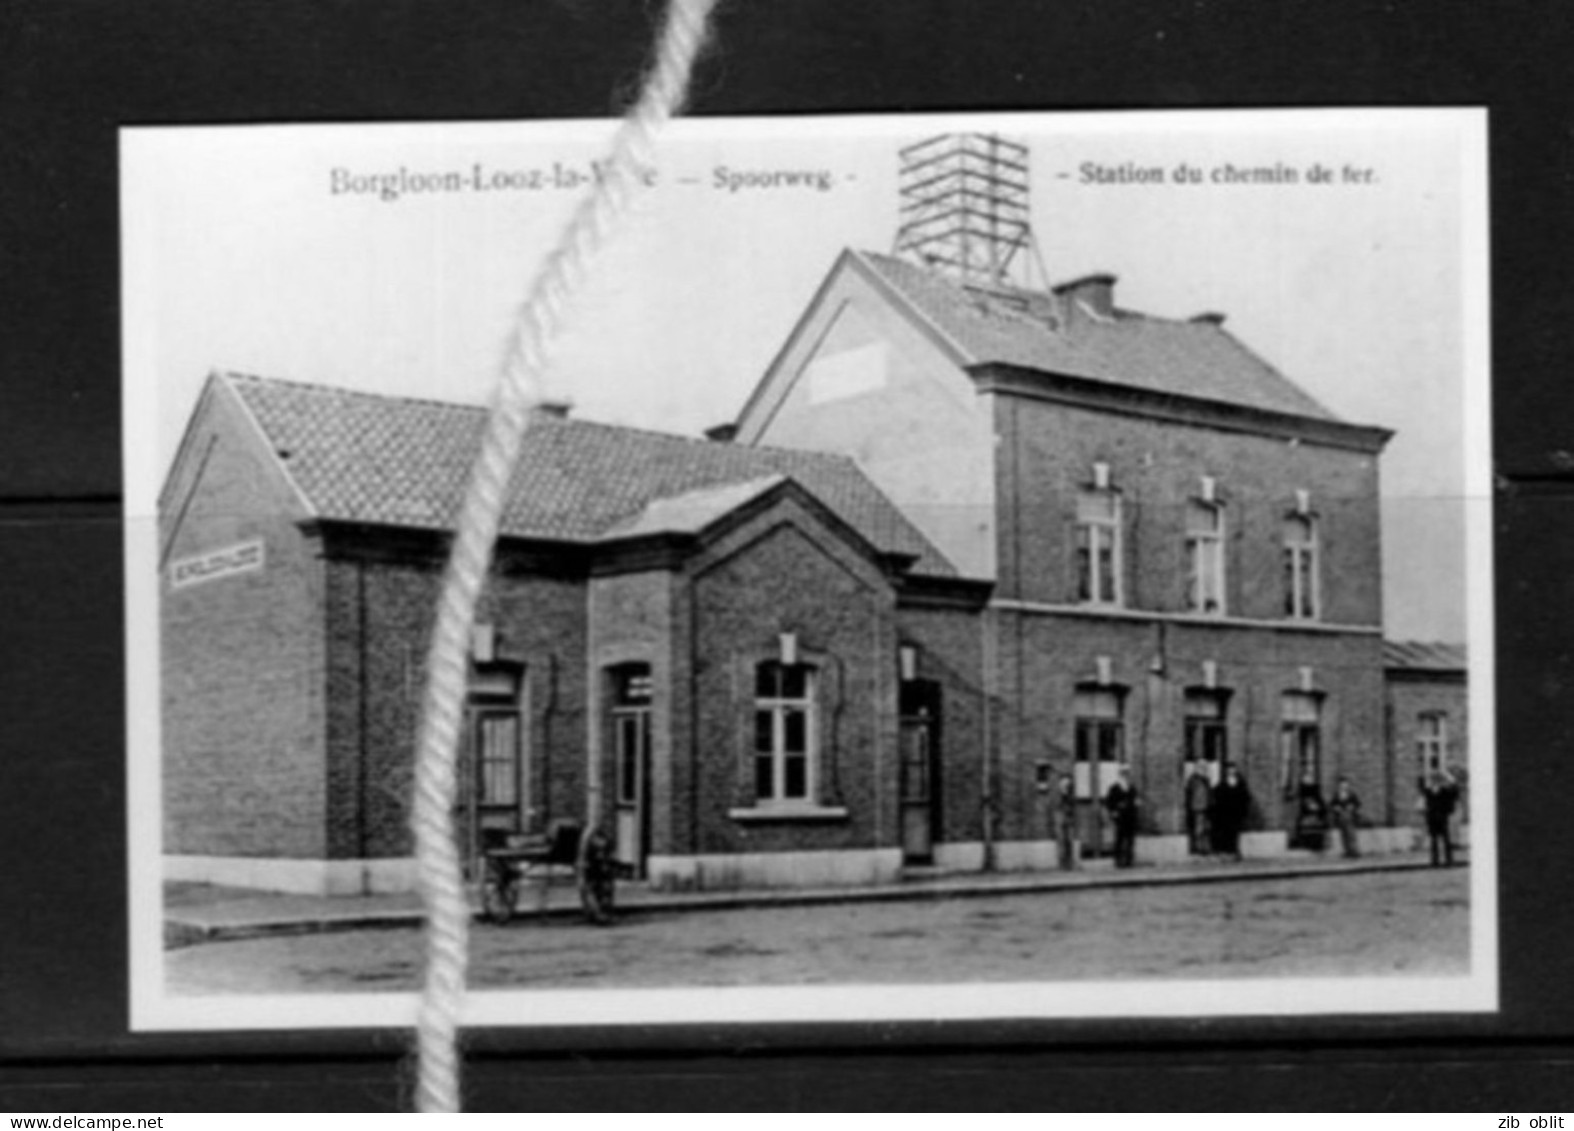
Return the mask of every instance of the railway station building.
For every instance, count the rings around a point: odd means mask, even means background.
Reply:
[[[1084,852],[1100,856],[1111,842],[1100,800],[1123,768],[1141,792],[1139,860],[1184,859],[1186,783],[1240,769],[1253,795],[1246,852],[1294,852],[1300,795],[1349,777],[1366,806],[1368,851],[1409,846],[1414,776],[1394,748],[1382,626],[1379,461],[1390,432],[1340,419],[1232,334],[1219,313],[1165,319],[1123,308],[1108,274],[1039,287],[1008,270],[1030,244],[1025,200],[1000,189],[1019,173],[1016,147],[965,135],[904,153],[904,177],[925,187],[889,254],[847,250],[837,258],[736,418],[702,440],[581,421],[547,405],[529,428],[473,643],[459,818],[469,852],[565,818],[605,824],[629,872],[664,888],[885,882],[915,870],[1031,869],[1058,864],[1051,792],[1062,774],[1072,779]],[[304,891],[391,890],[412,882],[407,808],[426,644],[460,485],[483,422],[478,408],[216,373],[198,403],[162,495],[165,848],[169,876]]]

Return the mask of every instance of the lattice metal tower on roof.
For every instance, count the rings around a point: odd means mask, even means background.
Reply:
[[[992,135],[947,133],[900,149],[900,222],[894,245],[894,253],[948,274],[967,285],[991,288],[1043,288],[1046,282],[1032,234],[1030,218],[1028,150],[1026,146]]]

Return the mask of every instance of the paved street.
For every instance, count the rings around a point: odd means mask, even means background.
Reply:
[[[1116,888],[948,899],[735,910],[641,910],[625,915],[614,928],[595,928],[572,919],[520,920],[505,928],[478,924],[472,937],[472,985],[479,988],[575,988],[908,982],[1017,981],[1123,978],[1192,978],[1465,973],[1468,965],[1468,870],[1387,872],[1122,889]],[[205,943],[167,953],[170,989],[175,994],[416,989],[420,961],[420,931],[411,928],[387,928]]]

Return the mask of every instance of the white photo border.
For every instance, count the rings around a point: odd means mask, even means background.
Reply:
[[[1458,146],[1464,325],[1464,460],[1472,814],[1471,971],[1465,978],[1389,977],[872,986],[472,991],[464,1004],[465,1025],[562,1027],[795,1022],[880,1022],[1020,1019],[1245,1017],[1475,1013],[1499,1009],[1495,797],[1492,512],[1486,112],[1470,109],[1228,111],[854,116],[830,118],[719,119],[676,123],[663,143],[674,146],[696,139],[860,137],[909,140],[955,130],[1031,134],[1050,129],[1066,138],[1157,129],[1200,137],[1256,136],[1267,130],[1406,128],[1423,125],[1453,131]],[[121,132],[123,279],[125,532],[131,1025],[134,1031],[406,1028],[416,1023],[415,993],[176,996],[165,991],[162,907],[157,495],[166,462],[158,402],[165,382],[153,314],[162,281],[155,232],[143,221],[160,173],[161,147],[177,134],[189,145],[218,134],[359,136],[387,146],[509,139],[522,144],[601,143],[612,124],[598,121],[508,124],[125,128]]]

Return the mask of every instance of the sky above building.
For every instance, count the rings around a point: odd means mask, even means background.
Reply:
[[[1483,157],[1479,116],[1444,112],[1348,112],[1025,115],[957,119],[907,117],[684,121],[663,137],[649,187],[593,266],[558,345],[545,393],[572,401],[580,417],[691,434],[734,417],[843,248],[890,251],[898,224],[898,149],[941,131],[996,131],[1029,146],[1037,255],[1050,283],[1100,271],[1117,275],[1116,304],[1167,318],[1221,311],[1228,330],[1343,419],[1396,431],[1383,463],[1386,626],[1393,637],[1464,640],[1467,620],[1466,530],[1487,508]],[[403,395],[485,403],[495,382],[507,332],[532,280],[594,175],[613,122],[143,129],[122,136],[128,507],[131,517],[147,517],[207,373],[229,370]]]

